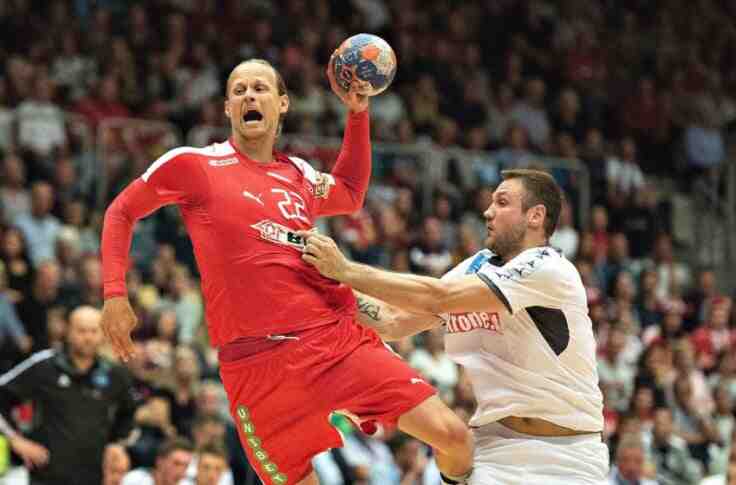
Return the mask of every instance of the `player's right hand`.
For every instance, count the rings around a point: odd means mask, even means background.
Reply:
[[[49,450],[42,445],[19,435],[16,435],[10,439],[9,443],[14,452],[23,459],[25,466],[30,469],[46,466],[49,460]]]
[[[332,90],[349,110],[352,113],[358,113],[367,109],[369,105],[369,97],[360,93],[360,87],[355,80],[351,85],[349,91],[345,91],[336,81],[334,75],[334,63],[337,50],[335,51],[330,58],[326,71],[327,76]]]
[[[103,307],[101,321],[102,329],[110,343],[114,352],[126,363],[134,354],[134,348],[130,334],[137,324],[137,318],[131,306],[127,297],[122,296],[120,297],[114,297],[106,300]]]

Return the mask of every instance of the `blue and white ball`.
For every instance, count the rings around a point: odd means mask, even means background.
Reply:
[[[337,49],[333,67],[336,81],[344,90],[349,90],[354,85],[359,93],[369,96],[375,96],[386,90],[395,77],[397,66],[396,56],[392,48],[384,39],[371,34],[361,33],[347,39]]]

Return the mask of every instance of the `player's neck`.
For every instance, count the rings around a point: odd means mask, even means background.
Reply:
[[[271,163],[273,160],[273,148],[276,140],[274,140],[267,142],[262,138],[248,140],[236,133],[233,136],[233,141],[238,152],[254,161],[261,163]]]
[[[548,240],[545,238],[529,238],[531,239],[526,239],[521,243],[516,250],[509,253],[510,254],[503,255],[502,259],[505,264],[523,252],[529,249],[546,246],[548,245]]]

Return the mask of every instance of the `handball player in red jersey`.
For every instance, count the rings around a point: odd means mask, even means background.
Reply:
[[[473,442],[466,425],[436,396],[436,391],[402,360],[387,349],[373,330],[360,325],[360,321],[426,319],[429,328],[435,324],[433,315],[410,314],[363,295],[355,295],[351,289],[325,277],[301,259],[304,241],[296,232],[312,228],[316,217],[352,213],[362,208],[371,172],[371,157],[368,97],[338,87],[328,66],[331,88],[349,110],[341,152],[331,173],[319,173],[303,160],[273,150],[281,125],[290,103],[282,77],[267,61],[252,59],[237,65],[229,76],[224,109],[232,127],[229,140],[203,148],[181,147],[164,154],[122,192],[106,211],[102,239],[104,290],[103,327],[116,353],[124,360],[130,359],[133,349],[130,334],[137,322],[126,294],[125,277],[134,222],[169,204],[178,204],[193,246],[200,272],[210,341],[218,350],[220,372],[242,444],[255,470],[265,484],[319,484],[310,459],[324,450],[342,446],[341,436],[328,420],[332,412],[345,412],[367,432],[377,424],[398,428],[432,446],[445,483],[463,483],[471,473]]]

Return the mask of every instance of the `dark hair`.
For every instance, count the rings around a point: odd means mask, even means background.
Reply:
[[[162,444],[160,446],[157,451],[156,456],[157,459],[161,458],[165,458],[175,451],[184,450],[182,451],[194,452],[194,447],[191,442],[187,439],[182,437],[177,436],[167,440]]]
[[[540,170],[526,169],[512,169],[510,170],[502,170],[501,175],[503,180],[520,179],[526,192],[522,200],[522,208],[525,212],[532,207],[540,204],[544,206],[546,210],[546,216],[544,224],[545,234],[547,238],[553,234],[558,223],[562,204],[562,192],[559,186],[554,179],[549,173]]]
[[[229,462],[229,454],[223,442],[219,441],[215,441],[206,444],[200,447],[196,451],[200,457],[205,454],[215,455],[223,459],[226,463]]]
[[[275,67],[275,66],[265,59],[256,58],[252,58],[241,62],[234,67],[228,77],[226,85],[226,98],[228,98],[230,89],[231,79],[234,73],[240,66],[253,63],[256,64],[264,65],[271,68],[275,74],[278,94],[279,96],[288,95],[286,84],[282,75]],[[280,114],[278,127],[277,130],[277,137],[281,132],[285,115],[286,114]]]

